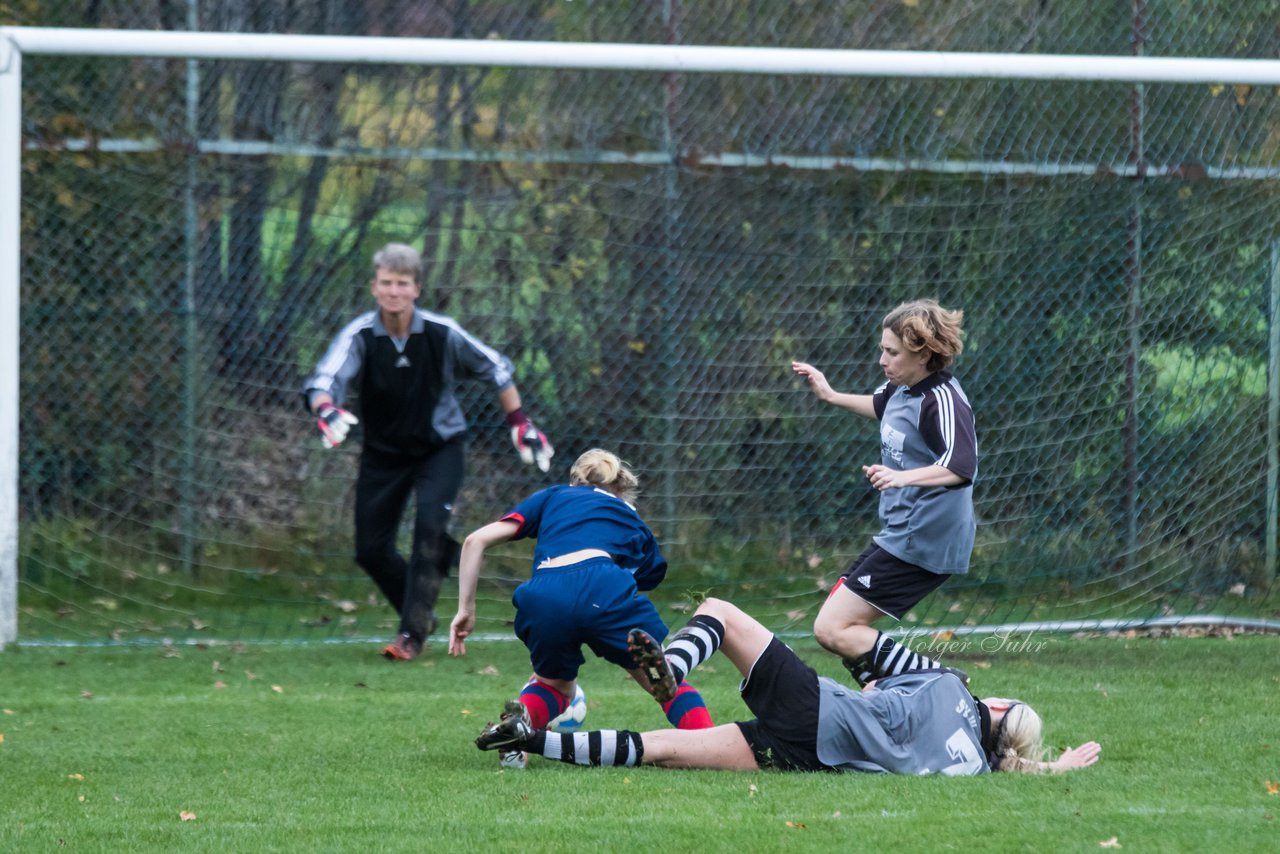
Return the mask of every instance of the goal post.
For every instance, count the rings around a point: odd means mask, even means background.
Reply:
[[[1067,86],[1086,83],[1227,86],[1280,86],[1280,60],[839,50],[678,45],[500,41],[89,30],[0,27],[0,224],[0,648],[18,638],[20,471],[18,432],[21,396],[20,299],[22,236],[23,56],[142,58],[250,62],[526,69],[531,73],[565,70],[670,75],[740,75],[760,77],[1048,81]],[[862,171],[968,171],[975,174],[1049,177],[1068,173],[1087,180],[1078,165],[1017,163],[999,159],[940,161],[906,155],[893,163],[873,153],[829,153],[818,149],[798,152],[735,150],[678,152],[656,144],[652,150],[631,151],[623,141],[617,148],[586,153],[580,163],[616,162],[623,166],[674,170],[678,161],[696,168],[758,170],[774,167],[842,173]],[[293,146],[268,140],[230,140],[199,138],[185,141],[194,155],[295,158],[357,156],[371,160],[401,158],[405,163],[482,162],[498,158],[517,162],[535,155],[446,150],[425,145],[405,151],[392,146],[351,152],[349,143],[318,141],[312,146]],[[631,307],[638,312],[653,308],[678,277],[663,265],[663,257],[679,248],[681,214],[690,202],[674,193],[646,195],[647,189],[637,195],[643,202],[670,205],[654,236],[648,232],[632,237],[637,252],[658,259],[643,285],[651,289],[651,301],[636,299]],[[724,416],[752,422],[750,441],[716,437],[717,451],[725,460],[740,452],[767,457],[773,447],[791,439],[770,434],[778,421],[771,397],[778,389],[764,386],[747,390],[756,395],[758,414]],[[1148,553],[1139,559],[1135,521],[1138,511],[1132,507],[1126,522],[1133,529],[1126,556],[1133,598],[1159,589],[1172,551],[1156,535],[1142,546]],[[1233,162],[1225,159],[1196,166],[1210,179],[1268,180],[1280,175],[1280,162]],[[682,359],[683,343],[663,337],[660,322],[650,344],[638,338],[619,343],[619,349],[637,354],[653,352],[669,368]],[[1106,177],[1142,177],[1186,171],[1186,164],[1149,162],[1140,153],[1129,163],[1107,165]],[[674,482],[693,449],[669,436],[652,440],[662,448],[662,477]],[[1188,356],[1173,342],[1158,354],[1166,376],[1177,377]],[[121,151],[156,152],[173,140],[117,140]],[[825,261],[842,274],[859,266],[842,244]],[[157,551],[158,580],[167,580],[175,554],[167,545]],[[1173,428],[1194,418],[1179,403],[1163,414]],[[1000,513],[1015,519],[1019,488],[1006,489]],[[694,421],[712,416],[664,410],[659,414],[668,426],[682,419]],[[674,528],[677,522],[672,489],[654,489],[670,502],[662,520]],[[784,352],[795,343],[780,332],[761,345]],[[1102,436],[1114,426],[1101,417],[1088,440],[1103,445]],[[654,396],[670,403],[687,389],[659,388]],[[1089,514],[1107,515],[1093,506],[1074,508],[1071,513],[1094,524]],[[696,293],[677,311],[694,313],[705,307]],[[1199,530],[1193,521],[1175,535],[1195,543]],[[812,310],[813,323],[824,316],[825,296],[819,295]],[[1094,477],[1086,461],[1076,460],[1073,471],[1081,477]],[[1148,200],[1135,192],[1134,215],[1140,220]],[[732,311],[738,321],[758,307],[746,302]],[[513,213],[495,232],[524,226]],[[1142,251],[1141,228],[1115,243],[1133,242]],[[882,298],[899,291],[878,281],[873,284]],[[519,281],[515,283],[509,305],[522,307]],[[551,205],[557,216],[570,216],[571,203]],[[882,234],[891,238],[901,232],[897,221],[888,223]],[[627,179],[617,179],[620,198],[632,191]],[[1268,570],[1274,577],[1274,547],[1267,543]],[[771,458],[785,466],[797,465],[797,460],[778,454]],[[846,329],[843,334],[857,341],[869,330]],[[780,258],[784,249],[773,244],[761,253]],[[891,306],[876,304],[865,308],[867,318]],[[454,215],[460,219],[467,215],[464,204],[455,199]],[[732,225],[746,236],[754,226],[750,221]],[[1136,338],[1142,318],[1134,316],[1128,329]],[[851,312],[845,307],[833,326],[841,328]],[[495,328],[511,327],[495,308]],[[227,254],[232,241],[226,237],[214,250]],[[1267,423],[1267,443],[1274,442],[1276,424]],[[565,195],[583,208],[589,204],[568,190]],[[922,288],[934,284],[922,274],[913,283]],[[591,261],[569,256],[563,263],[589,265]],[[687,540],[681,543],[696,555],[700,543]],[[494,265],[501,268],[508,260],[495,250]],[[693,321],[719,322],[714,311]],[[827,512],[816,499],[806,512]],[[157,539],[166,539],[172,532],[157,525]],[[488,496],[499,503],[513,499],[511,494]],[[722,507],[705,513],[707,518],[730,512]],[[940,202],[943,210],[958,203],[950,196]],[[694,374],[688,381],[695,389],[704,379]],[[671,132],[668,115],[655,121]],[[1047,428],[1042,441],[1052,444],[1056,439]],[[1125,267],[1123,259],[1105,261],[1115,268]],[[585,371],[599,368],[597,362],[583,361]],[[840,455],[831,455],[813,465],[829,464]],[[992,326],[986,332],[994,337],[1004,327]],[[367,247],[357,245],[349,251],[362,254]],[[775,616],[791,612],[778,604]],[[1011,201],[1018,188],[1007,186]],[[728,367],[724,367],[723,376],[734,376]],[[993,552],[1003,545],[997,536]],[[945,223],[935,226],[945,236]],[[1268,513],[1276,502],[1268,497]],[[97,598],[111,598],[99,589]],[[1235,365],[1226,354],[1223,364]],[[66,151],[80,143],[70,140]]]
[[[0,37],[0,649],[17,638],[18,549],[19,405],[19,367],[21,126],[21,52],[9,37]]]

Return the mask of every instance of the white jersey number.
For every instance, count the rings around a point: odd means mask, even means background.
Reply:
[[[947,776],[972,776],[981,772],[983,765],[983,758],[978,745],[974,743],[972,736],[965,728],[959,728],[948,739],[945,745],[949,756],[956,762],[941,769],[940,773]]]

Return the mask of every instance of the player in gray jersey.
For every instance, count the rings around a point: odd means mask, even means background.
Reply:
[[[852,675],[863,685],[871,679],[939,666],[934,660],[913,651],[872,626],[886,616],[896,620],[952,575],[967,573],[976,530],[972,493],[977,471],[977,440],[973,413],[963,389],[948,369],[962,349],[963,312],[944,309],[931,299],[901,303],[882,320],[879,364],[887,381],[868,396],[835,392],[821,371],[805,362],[793,362],[793,372],[806,379],[817,398],[879,422],[881,443],[880,462],[862,466],[862,472],[879,494],[880,532],[834,586],[814,622],[814,636],[823,647],[840,655]]]
[[[476,743],[483,749],[519,749],[551,759],[581,765],[628,766],[646,764],[668,767],[730,770],[843,771],[970,776],[997,771],[1032,773],[1067,771],[1096,763],[1101,747],[1093,741],[1067,750],[1051,762],[1043,761],[1041,718],[1024,702],[1000,698],[975,699],[950,669],[917,670],[878,680],[858,691],[819,675],[760,623],[727,601],[708,598],[664,650],[643,630],[634,630],[629,641],[636,664],[660,693],[673,692],[690,671],[720,650],[742,674],[741,696],[756,719],[702,730],[664,730],[640,733],[622,730],[563,733],[534,730],[518,721]]]

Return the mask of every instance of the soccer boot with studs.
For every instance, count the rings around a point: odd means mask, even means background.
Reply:
[[[642,629],[637,628],[630,631],[628,638],[628,650],[634,663],[645,675],[650,683],[652,696],[660,703],[667,703],[675,697],[679,686],[675,675],[665,657],[662,646],[650,635]]]
[[[506,702],[499,722],[488,726],[474,741],[478,749],[487,751],[496,750],[506,753],[522,752],[525,744],[532,735],[533,731],[526,707],[516,699]]]

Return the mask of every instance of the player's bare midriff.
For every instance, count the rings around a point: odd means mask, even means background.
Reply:
[[[562,555],[545,559],[538,565],[537,569],[563,567],[578,563],[590,559],[602,557],[608,558],[609,554],[601,549],[590,548],[579,550]]]

